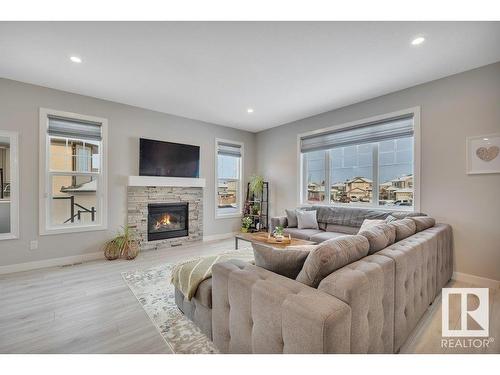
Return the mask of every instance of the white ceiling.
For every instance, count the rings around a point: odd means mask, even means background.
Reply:
[[[495,62],[500,60],[500,22],[100,22],[65,22],[55,23],[33,22],[0,22],[0,77],[22,81],[255,132],[425,82]],[[411,46],[410,41],[419,34],[427,38],[421,46]],[[70,55],[79,55],[84,63],[76,64],[69,61]],[[254,114],[247,114],[248,107],[254,108]]]

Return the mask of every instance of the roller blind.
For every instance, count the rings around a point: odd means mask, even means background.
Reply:
[[[382,121],[355,126],[302,137],[300,140],[300,146],[301,152],[306,152],[329,149],[342,146],[346,146],[367,143],[375,142],[413,135],[413,115],[389,119]]]
[[[51,116],[49,116],[48,134],[51,136],[56,136],[70,138],[93,140],[102,140],[101,127],[100,123],[80,121]]]
[[[217,147],[218,156],[219,155],[223,155],[237,157],[241,157],[241,145],[223,142],[218,142]]]

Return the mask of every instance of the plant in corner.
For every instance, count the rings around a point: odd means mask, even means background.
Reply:
[[[139,249],[138,243],[137,243],[135,230],[129,226],[123,226],[121,232],[118,232],[117,236],[105,243],[104,248],[104,253],[105,257],[109,260],[113,260],[118,258],[121,256],[129,260],[133,259],[138,255]]]
[[[263,191],[264,184],[264,180],[262,176],[257,175],[253,175],[250,179],[249,183],[249,187],[250,193],[251,193],[256,197],[260,197]]]
[[[241,232],[246,233],[247,233],[252,223],[252,218],[247,216],[242,219],[242,223]]]

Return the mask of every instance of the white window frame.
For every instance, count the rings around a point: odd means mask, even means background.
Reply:
[[[350,203],[349,205],[340,205],[335,203],[325,202],[320,202],[314,205],[364,208],[376,210],[391,211],[412,211],[416,212],[420,211],[420,180],[421,158],[420,110],[419,106],[398,111],[375,116],[311,131],[303,133],[297,135],[297,163],[299,170],[297,182],[297,206],[313,206],[305,200],[305,193],[304,189],[305,181],[305,165],[300,148],[301,138],[331,131],[386,120],[397,117],[408,115],[413,115],[413,126],[414,130],[413,139],[413,184],[414,194],[412,207],[403,206],[391,207],[376,205],[363,205]],[[326,165],[326,171],[325,181],[327,181],[325,188],[325,197],[327,197],[331,182],[329,181],[330,166]],[[379,202],[374,198],[378,197],[378,186],[377,188],[377,194],[374,194],[373,202]],[[374,158],[373,162],[378,164],[378,160]],[[373,176],[374,180],[378,180],[377,176]]]
[[[108,140],[107,134],[108,128],[108,120],[103,118],[44,108],[40,108],[39,121],[39,150],[40,154],[39,161],[39,231],[40,235],[45,235],[103,230],[107,230],[108,210],[108,196],[107,192],[108,186],[107,166]],[[50,207],[51,185],[50,175],[54,172],[50,172],[49,153],[49,137],[47,133],[49,120],[49,116],[54,116],[66,118],[71,120],[96,122],[101,124],[101,133],[102,137],[100,155],[100,172],[97,176],[97,185],[96,198],[98,201],[99,216],[100,220],[97,224],[84,224],[76,226],[52,226],[49,216],[50,212]],[[66,173],[63,172],[57,172],[58,175]]]
[[[217,138],[215,140],[215,210],[215,219],[238,218],[242,217],[243,207],[243,194],[244,164],[244,143],[237,141],[225,139]],[[218,146],[219,143],[228,143],[238,145],[241,147],[241,155],[239,163],[239,174],[238,195],[237,199],[238,205],[238,212],[236,213],[221,214],[218,209]]]
[[[0,136],[9,138],[10,148],[9,153],[10,167],[10,233],[0,233],[0,240],[4,240],[19,239],[19,160],[19,136],[18,132],[0,130]]]

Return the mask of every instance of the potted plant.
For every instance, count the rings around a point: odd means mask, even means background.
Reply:
[[[256,197],[260,197],[263,191],[264,181],[263,177],[258,175],[253,175],[250,179],[249,183],[249,187],[250,193],[251,193]]]
[[[246,233],[247,233],[252,223],[252,218],[247,216],[242,219],[242,223],[241,232]]]
[[[137,256],[139,251],[139,247],[138,243],[135,238],[136,234],[134,230],[129,226],[123,226],[121,231],[118,232],[117,236],[107,242],[104,246],[104,253],[105,257],[109,260],[113,260],[118,258],[121,256],[129,260],[133,259]]]
[[[284,227],[282,226],[276,226],[274,231],[273,234],[276,240],[278,241],[282,241],[284,238]]]
[[[252,209],[252,214],[255,215],[259,215],[260,213],[260,203],[257,202],[253,204]]]

